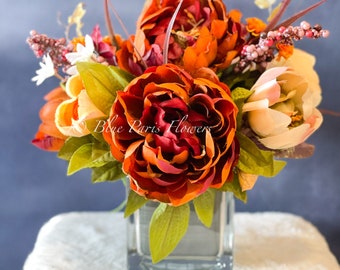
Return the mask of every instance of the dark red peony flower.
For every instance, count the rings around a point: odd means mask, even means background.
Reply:
[[[145,73],[135,79],[122,91],[117,93],[117,97],[112,107],[110,117],[106,124],[104,132],[104,138],[110,145],[113,156],[123,163],[123,171],[130,176],[130,185],[132,190],[147,198],[177,206],[181,205],[193,199],[204,192],[209,188],[220,188],[228,181],[232,181],[232,169],[238,160],[239,148],[235,137],[237,108],[232,99],[228,87],[216,78],[193,78],[182,69],[172,64],[168,64],[148,69]]]

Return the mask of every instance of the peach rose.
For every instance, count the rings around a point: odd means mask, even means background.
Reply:
[[[243,112],[247,113],[247,117],[250,127],[258,136],[259,141],[266,147],[270,149],[285,149],[293,147],[303,142],[316,130],[320,127],[323,119],[321,113],[316,107],[319,103],[321,99],[319,86],[315,87],[310,81],[297,70],[287,67],[274,67],[266,70],[260,77],[252,88],[254,92],[243,106]],[[307,63],[304,70],[312,68]]]
[[[77,74],[70,77],[66,83],[66,92],[70,98],[61,103],[58,107],[56,111],[56,125],[60,132],[66,136],[80,137],[86,135],[90,133],[86,126],[86,120],[98,118],[105,116],[93,103],[87,94],[85,89],[81,78],[79,74]]]

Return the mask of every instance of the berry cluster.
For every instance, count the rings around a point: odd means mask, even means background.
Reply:
[[[313,39],[322,38],[327,38],[329,35],[329,31],[324,29],[319,25],[315,25],[313,28],[308,22],[304,21],[298,26],[290,26],[286,27],[282,26],[276,30],[270,31],[266,33],[261,33],[257,44],[253,44],[245,45],[241,52],[241,57],[239,62],[235,67],[235,71],[238,72],[243,71],[252,66],[256,65],[265,66],[269,62],[273,60],[275,56],[274,54],[276,50],[280,53],[280,49],[286,47],[293,47],[294,41],[300,40],[304,38],[309,38]]]
[[[55,67],[67,67],[71,64],[66,60],[65,54],[73,51],[73,44],[67,44],[66,38],[55,39],[51,38],[46,35],[37,33],[36,31],[32,30],[28,39],[27,37],[27,42],[34,53],[36,57],[40,58],[44,55],[49,54],[52,60]]]

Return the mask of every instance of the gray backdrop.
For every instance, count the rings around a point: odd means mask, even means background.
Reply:
[[[59,213],[73,211],[107,211],[116,207],[124,197],[123,187],[118,183],[90,184],[90,171],[85,171],[70,177],[65,176],[66,166],[65,162],[56,158],[56,154],[43,152],[32,146],[30,142],[39,124],[38,111],[43,103],[43,95],[55,87],[56,80],[50,80],[37,88],[30,80],[38,66],[38,62],[24,41],[31,29],[57,37],[63,35],[63,29],[57,23],[57,11],[61,12],[64,22],[76,4],[75,0],[36,0],[26,1],[0,0],[1,5],[0,14],[1,39],[0,46],[1,61],[0,84],[1,97],[0,116],[1,139],[0,186],[0,269],[21,269],[26,257],[33,247],[39,228],[49,219]],[[335,255],[340,259],[340,202],[339,198],[340,188],[339,182],[340,168],[339,138],[340,118],[325,114],[323,127],[308,141],[316,145],[316,154],[307,160],[292,160],[281,174],[273,179],[260,179],[253,191],[249,193],[249,200],[247,204],[237,203],[237,211],[283,211],[300,215],[315,224],[327,239]],[[297,44],[317,56],[318,60],[316,68],[320,75],[323,91],[323,100],[321,108],[340,112],[339,65],[340,61],[339,46],[339,38],[340,30],[338,17],[340,13],[340,0],[329,0],[326,4],[306,17],[312,23],[320,23],[331,30],[331,37],[327,40],[308,41]],[[142,5],[143,0],[111,0],[125,22],[130,33],[134,32],[135,21]],[[87,6],[84,32],[90,32],[95,24],[99,23],[105,33],[105,25],[103,17],[102,1],[85,1]],[[253,14],[253,0],[226,0],[228,7],[239,5],[245,14]],[[293,9],[297,11],[301,7],[317,1],[295,1]],[[116,32],[123,33],[118,26]]]

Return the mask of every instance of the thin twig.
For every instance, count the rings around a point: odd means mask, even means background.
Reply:
[[[333,116],[340,117],[340,112],[333,111],[325,109],[319,109],[322,114],[324,114]]]
[[[115,36],[113,27],[109,12],[108,6],[109,2],[109,0],[104,0],[104,5],[105,19],[108,32],[113,45],[117,47],[118,49],[118,44],[116,39]]]
[[[281,23],[280,24],[280,25],[275,27],[275,28],[279,28],[281,26],[288,26],[295,22],[298,19],[302,17],[308,13],[326,2],[328,0],[321,0],[315,4],[293,15],[293,16]]]
[[[163,46],[163,64],[167,64],[168,60],[168,55],[170,39],[172,29],[175,22],[175,20],[182,4],[183,2],[183,0],[181,0],[178,5],[170,21],[167,29],[165,38]]]
[[[131,39],[127,29],[123,21],[116,10],[113,6],[111,2],[109,3],[110,7],[113,13],[121,27],[123,31],[126,36],[127,40],[130,42],[139,58],[141,59],[141,62],[145,69],[146,67],[147,69],[147,65],[143,59],[142,56],[135,46],[132,40]],[[104,1],[108,2],[108,0],[106,0]]]
[[[271,30],[277,25],[284,13],[288,7],[291,1],[292,0],[283,0],[281,5],[280,9],[267,26],[265,30],[265,32],[267,32]]]

